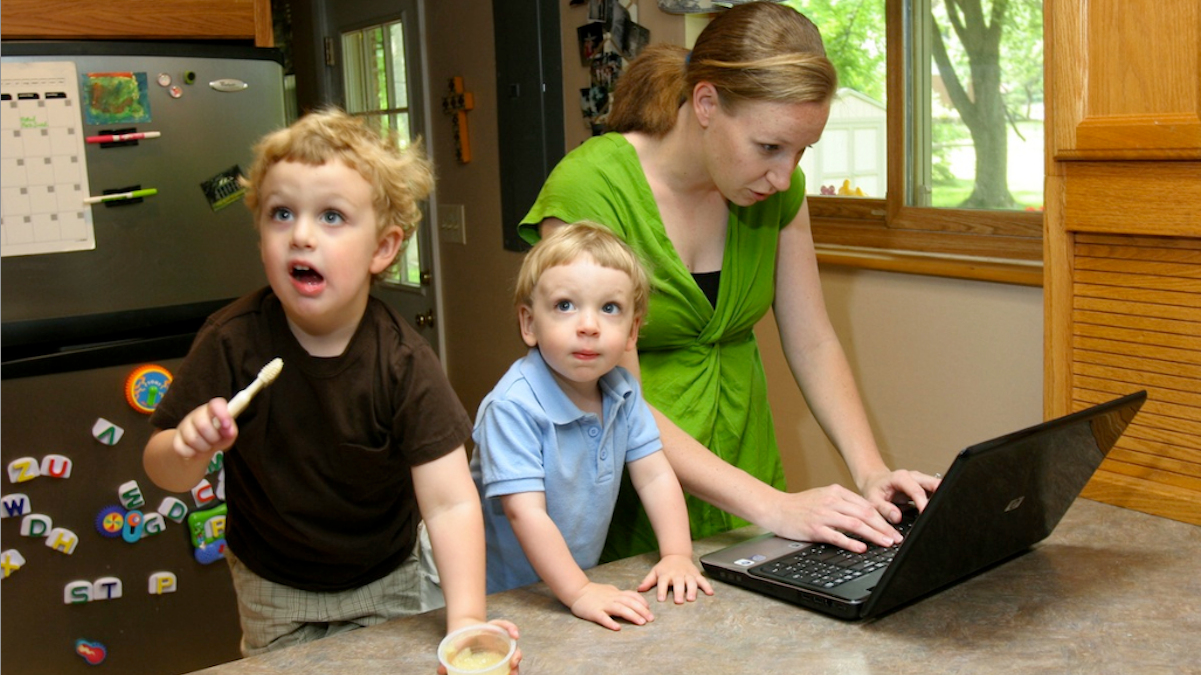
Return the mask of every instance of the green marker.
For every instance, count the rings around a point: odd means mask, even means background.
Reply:
[[[147,189],[142,189],[121,193],[109,194],[84,198],[84,204],[94,204],[106,202],[140,198],[156,195],[158,190],[152,187]]]

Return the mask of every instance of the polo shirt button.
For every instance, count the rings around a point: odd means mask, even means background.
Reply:
[[[589,436],[593,437],[594,438],[598,436],[599,434],[599,429],[595,427],[590,427],[588,431]]]
[[[602,451],[600,455],[600,458],[603,460],[607,459],[607,451]]]

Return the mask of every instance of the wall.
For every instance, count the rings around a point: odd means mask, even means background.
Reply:
[[[470,414],[513,361],[526,351],[517,333],[511,298],[512,283],[521,264],[521,254],[503,250],[502,241],[495,58],[491,1],[485,0],[430,0],[425,1],[425,31],[433,133],[429,145],[438,170],[437,201],[465,206],[466,245],[440,243],[443,301],[442,328],[446,336],[445,364],[451,381]],[[466,90],[474,94],[474,110],[467,114],[472,148],[472,161],[464,166],[455,160],[450,121],[440,111],[441,92],[448,78],[461,75]]]
[[[857,374],[871,421],[887,460],[893,464],[940,472],[962,446],[1041,420],[1042,380],[1042,289],[827,266],[822,270],[827,304]],[[475,97],[476,109],[469,114],[474,158],[469,166],[455,164],[447,120],[435,120],[431,149],[439,168],[438,200],[466,205],[467,245],[440,245],[444,297],[443,326],[447,333],[446,360],[450,379],[471,414],[512,361],[525,351],[516,332],[510,294],[521,256],[502,249],[495,108],[494,47],[490,3],[466,0],[426,2],[431,87],[459,74]],[[770,315],[759,328],[775,414],[790,485],[796,488],[849,480],[790,378],[778,342]],[[567,147],[574,147],[586,137],[572,92],[583,86],[569,79],[582,71],[576,51],[575,29],[587,15],[562,4]],[[673,33],[681,19],[660,12],[651,1],[643,0],[639,21],[652,29],[652,41]]]
[[[561,2],[560,21],[562,31],[563,73],[564,79],[565,147],[568,151],[587,140],[591,134],[590,128],[584,123],[580,107],[580,89],[589,87],[591,76],[589,68],[580,64],[578,41],[576,29],[587,22],[588,12],[587,3],[573,7]],[[668,14],[659,10],[656,3],[650,0],[622,0],[638,10],[630,12],[633,20],[649,30],[651,43],[668,42],[674,44],[685,44],[685,28],[680,16]]]
[[[825,303],[858,382],[868,416],[885,461],[892,467],[918,469],[929,473],[942,472],[962,448],[1042,420],[1042,292],[1039,288],[829,266],[821,267]],[[792,490],[838,482],[853,486],[844,465],[806,407],[781,352],[774,320],[769,314],[757,327],[787,479]]]

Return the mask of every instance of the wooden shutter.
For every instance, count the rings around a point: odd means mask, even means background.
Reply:
[[[1074,410],[1141,389],[1148,390],[1149,400],[1084,492],[1086,497],[1201,525],[1201,239],[1188,238],[1085,234],[1074,236],[1071,388]]]

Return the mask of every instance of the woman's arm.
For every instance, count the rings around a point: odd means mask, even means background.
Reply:
[[[897,540],[897,533],[863,497],[839,485],[835,485],[794,493],[780,491],[721,459],[651,405],[651,409],[659,429],[664,453],[684,491],[718,508],[785,537],[798,540],[828,542],[860,553],[868,548],[863,542],[847,537],[845,533],[853,533],[881,546],[890,546]],[[636,352],[628,352],[621,364],[637,377],[641,374]]]
[[[900,511],[891,499],[903,493],[921,510],[927,502],[926,491],[937,488],[937,479],[914,472],[890,470],[880,456],[846,356],[829,319],[822,292],[806,200],[793,221],[781,230],[777,258],[774,308],[784,354],[807,403],[821,427],[841,454],[860,490],[885,517],[894,522],[899,521]]]

